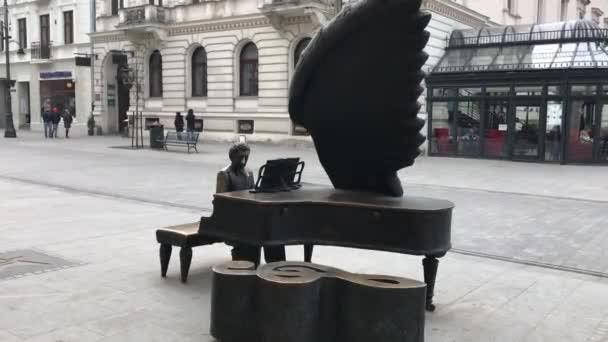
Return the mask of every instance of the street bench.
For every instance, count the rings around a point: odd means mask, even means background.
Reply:
[[[194,149],[198,154],[197,145],[199,137],[199,132],[167,132],[165,137],[162,142],[164,147],[168,152],[167,146],[187,146],[188,149],[188,153],[190,153],[190,149]]]
[[[217,240],[199,233],[200,222],[194,222],[192,223],[179,225],[158,229],[156,233],[157,242],[160,243],[160,250],[161,276],[166,277],[167,272],[173,246],[181,247],[180,254],[180,265],[181,281],[186,283],[192,258],[192,247],[208,245],[218,242]]]

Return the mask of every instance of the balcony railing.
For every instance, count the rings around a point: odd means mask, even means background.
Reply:
[[[148,4],[148,5],[137,6],[123,9],[119,10],[119,24],[118,26],[122,27],[126,26],[146,24],[165,24],[167,20],[165,10],[163,7]]]
[[[265,6],[282,5],[301,5],[305,4],[316,3],[322,5],[333,5],[335,1],[325,0],[258,0],[258,6],[261,7]]]
[[[31,58],[34,59],[50,59],[51,57],[51,52],[52,42],[45,43],[37,42],[32,42],[31,45]]]
[[[487,35],[483,33],[468,37],[464,37],[453,34],[448,40],[448,48],[456,48],[488,46],[521,45],[544,44],[578,42],[605,42],[608,38],[608,29],[592,28],[583,28],[581,29],[575,29],[559,30],[536,32],[504,33]]]

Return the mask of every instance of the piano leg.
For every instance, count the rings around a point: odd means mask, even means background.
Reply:
[[[260,264],[261,254],[261,248],[256,246],[248,245],[234,245],[231,252],[233,261],[249,261],[254,263],[256,267]]]
[[[181,279],[182,283],[186,283],[187,281],[189,270],[191,264],[192,256],[192,248],[188,247],[182,247],[180,251],[180,269]]]
[[[310,263],[312,258],[314,245],[312,244],[305,244],[304,247],[304,261]]]
[[[172,250],[172,246],[169,244],[160,244],[160,251],[159,249],[161,268],[161,275],[163,278],[166,277],[167,272]]]
[[[432,312],[435,310],[435,306],[433,303],[434,290],[439,260],[437,259],[445,255],[445,253],[439,255],[428,255],[422,260],[424,271],[424,280],[427,285],[426,304],[426,310]]]
[[[287,260],[286,259],[285,246],[266,246],[268,247],[264,247],[264,257],[267,263],[278,262]]]

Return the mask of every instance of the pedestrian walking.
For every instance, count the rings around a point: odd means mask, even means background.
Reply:
[[[51,111],[51,115],[50,116],[52,125],[51,134],[50,138],[57,138],[57,134],[59,122],[61,121],[61,117],[59,113],[58,112],[57,107],[53,107]]]
[[[174,123],[176,132],[183,132],[184,128],[184,119],[180,112],[176,112]]]
[[[187,128],[187,132],[194,132],[195,130],[195,116],[192,109],[189,109],[186,118]]]
[[[49,138],[52,129],[52,125],[50,117],[49,112],[47,111],[43,108],[41,108],[42,112],[42,121],[43,119],[44,128],[45,138]]]
[[[68,138],[69,138],[69,130],[70,130],[73,119],[73,117],[70,110],[67,108],[65,108],[64,111],[63,116],[63,120],[65,131],[65,137]]]

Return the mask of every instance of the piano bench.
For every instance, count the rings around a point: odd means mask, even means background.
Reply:
[[[167,272],[173,246],[181,247],[180,254],[180,262],[181,282],[186,283],[187,279],[192,257],[192,247],[207,245],[217,242],[217,240],[199,233],[199,229],[200,221],[192,223],[158,229],[156,235],[157,242],[160,243],[160,250],[161,276],[165,278]]]

